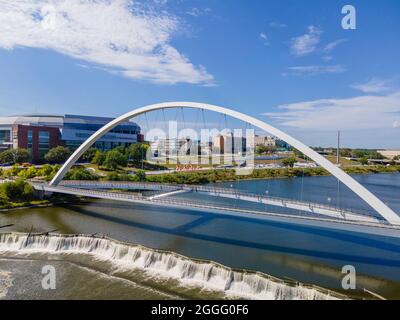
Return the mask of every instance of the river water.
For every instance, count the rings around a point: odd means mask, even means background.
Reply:
[[[121,241],[167,251],[162,253],[145,252],[141,249],[127,247],[119,248],[120,244],[99,243],[92,239],[78,238],[72,244],[68,238],[44,240],[40,237],[28,245],[31,250],[17,250],[26,246],[27,241],[21,234],[0,238],[0,298],[89,298],[160,298],[216,298],[227,297],[260,298],[300,298],[306,296],[315,298],[315,291],[294,292],[269,281],[264,274],[256,275],[231,270],[214,263],[219,263],[230,268],[253,270],[282,279],[290,279],[331,289],[354,297],[367,296],[362,292],[366,289],[388,298],[400,298],[400,240],[388,237],[368,235],[281,223],[181,209],[162,208],[146,205],[133,205],[110,201],[94,200],[87,203],[45,208],[16,210],[0,214],[0,225],[14,224],[13,227],[1,229],[1,232],[44,232],[56,229],[60,234],[99,234]],[[298,199],[335,205],[358,210],[370,210],[352,192],[331,177],[308,177],[304,178],[246,181],[219,183],[218,185],[274,196]],[[356,179],[377,195],[395,211],[400,212],[400,174],[355,175]],[[57,269],[57,290],[45,291],[40,288],[41,268],[49,263]],[[349,292],[341,289],[343,265],[353,265],[357,273],[357,289]],[[192,194],[186,194],[181,197],[196,197],[205,201],[228,201],[231,205],[240,206],[245,205],[234,200],[215,200]],[[214,262],[203,262],[177,257],[173,253],[196,259],[202,259]],[[265,206],[267,211],[283,210]]]

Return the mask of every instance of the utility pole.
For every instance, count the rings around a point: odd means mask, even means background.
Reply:
[[[338,131],[337,142],[337,163],[339,166],[340,162],[340,131]]]

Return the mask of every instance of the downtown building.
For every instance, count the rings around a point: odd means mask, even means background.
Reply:
[[[45,115],[24,115],[18,116],[0,117],[0,152],[12,148],[23,148],[28,150],[31,154],[33,161],[40,161],[50,149],[59,146],[65,146],[72,150],[76,149],[95,132],[106,124],[113,120],[113,118],[91,116],[73,115]],[[131,121],[127,121],[111,130],[97,141],[94,145],[95,148],[104,151],[110,150],[118,146],[126,147],[130,144],[143,141],[143,137],[141,133],[141,128],[135,123]]]

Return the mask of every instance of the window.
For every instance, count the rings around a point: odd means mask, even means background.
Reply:
[[[33,138],[33,134],[32,130],[28,130],[27,139],[27,148],[30,153],[31,154],[32,154]]]
[[[50,148],[50,136],[48,131],[39,131],[39,153],[42,158],[49,150]]]
[[[0,144],[2,144],[6,142],[10,142],[11,141],[10,138],[10,130],[0,130]]]

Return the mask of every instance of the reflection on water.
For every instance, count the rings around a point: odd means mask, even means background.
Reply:
[[[116,202],[95,200],[84,204],[59,207],[13,211],[7,214],[0,214],[0,225],[14,223],[15,227],[3,229],[27,232],[31,230],[41,232],[57,229],[59,233],[104,234],[116,239],[180,253],[187,256],[216,261],[231,267],[257,270],[282,278],[287,278],[340,290],[342,266],[350,264],[355,266],[358,274],[357,285],[360,292],[365,288],[389,298],[400,298],[400,239],[338,231],[230,216],[180,209],[180,210],[141,205],[133,205]],[[313,177],[304,179],[286,179],[251,181],[243,181],[235,183],[235,187],[254,192],[264,193],[267,188],[270,195],[316,201],[330,198],[333,203],[337,192],[336,181],[330,177]],[[356,177],[365,185],[391,206],[396,211],[400,212],[400,174],[377,174]],[[345,207],[360,209],[366,208],[358,198],[341,185],[340,202]],[[233,183],[223,183],[228,187]]]

